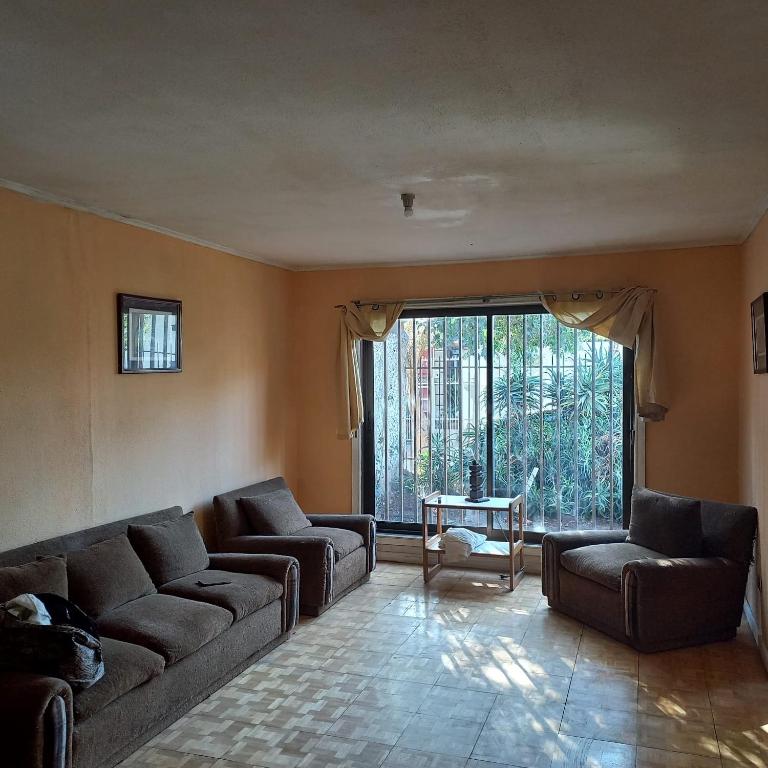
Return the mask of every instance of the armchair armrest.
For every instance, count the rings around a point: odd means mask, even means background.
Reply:
[[[371,515],[356,515],[338,514],[332,515],[310,514],[306,516],[312,525],[326,526],[351,530],[357,533],[363,538],[368,557],[367,569],[369,573],[374,570],[376,565],[376,525],[375,518]]]
[[[631,561],[624,566],[622,576],[625,610],[626,632],[638,649],[659,650],[666,646],[678,646],[682,640],[706,641],[731,636],[740,625],[748,571],[745,565],[723,558],[666,558]]]
[[[282,627],[284,633],[294,627],[298,618],[299,600],[300,566],[296,558],[282,555],[262,554],[219,553],[210,555],[210,568],[232,572],[256,574],[269,577],[275,580],[283,586],[282,609]]]
[[[267,555],[282,555],[294,558],[299,562],[300,577],[300,605],[314,605],[321,606],[327,604],[331,600],[334,557],[333,547],[330,538],[319,536],[268,536],[246,535],[231,538],[224,541],[220,547],[224,553],[241,553]]]
[[[559,588],[558,571],[560,567],[560,556],[563,552],[580,547],[598,544],[616,543],[625,542],[628,531],[623,530],[592,530],[549,533],[543,537],[542,546],[542,593],[548,597],[550,606],[559,600]]]
[[[61,679],[28,673],[0,672],[0,689],[4,692],[0,698],[0,740],[3,745],[3,764],[33,768],[70,768],[72,763],[72,729],[73,725],[72,692],[70,686]]]

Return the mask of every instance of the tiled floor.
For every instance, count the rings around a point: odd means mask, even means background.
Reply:
[[[445,569],[425,589],[419,567],[382,563],[367,583],[318,619],[301,621],[295,636],[185,716],[122,764],[122,768],[331,768],[498,768],[502,766],[620,768],[712,768],[737,765],[768,766],[768,680],[747,630],[732,642],[645,656],[548,609],[537,577],[528,576],[512,595],[490,574]]]

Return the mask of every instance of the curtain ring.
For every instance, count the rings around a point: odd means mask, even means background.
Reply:
[[[597,299],[602,300],[604,297],[604,293],[602,290],[598,290],[595,295]]]
[[[581,294],[577,293],[578,292],[573,292],[571,297],[573,301],[579,301],[581,298]]]

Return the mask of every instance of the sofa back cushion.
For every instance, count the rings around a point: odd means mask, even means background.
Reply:
[[[128,536],[130,541],[155,585],[159,587],[174,580],[208,568],[209,564],[209,556],[203,540],[191,512],[180,518],[153,525],[129,525]]]
[[[703,555],[703,545],[701,504],[699,500],[665,494],[643,488],[635,488],[632,495],[630,525],[627,541],[642,547],[657,551],[669,557],[698,557]]]
[[[0,603],[4,603],[24,593],[52,593],[64,598],[68,598],[68,586],[66,560],[61,557],[47,557],[23,565],[0,568]]]
[[[94,619],[133,600],[156,592],[153,582],[125,534],[94,544],[86,549],[67,553],[67,574],[69,586],[69,599]]]
[[[286,489],[281,489],[257,496],[238,499],[238,504],[247,518],[254,533],[258,535],[269,535],[288,536],[306,528],[310,528],[310,522],[295,500],[290,490]]]

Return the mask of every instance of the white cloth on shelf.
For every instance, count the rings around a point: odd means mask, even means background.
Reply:
[[[486,535],[477,533],[468,529],[459,527],[452,527],[442,534],[441,541],[441,545],[445,552],[447,557],[452,560],[467,559],[471,553],[484,543],[487,539]]]

